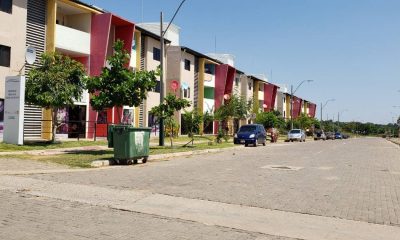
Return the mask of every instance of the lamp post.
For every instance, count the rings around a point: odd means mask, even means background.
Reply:
[[[303,83],[307,82],[308,83],[313,82],[313,80],[303,80],[303,81],[299,83],[299,84],[293,92],[293,85],[291,85],[291,89],[290,102],[290,115],[291,125],[291,129],[293,129],[293,96]]]
[[[322,124],[323,116],[322,118],[323,114],[322,116],[323,112],[323,108],[325,108],[325,107],[329,102],[334,101],[336,100],[334,99],[329,99],[324,103],[326,104],[321,103],[321,106],[320,111],[321,109],[320,114],[320,120]]]
[[[165,34],[168,30],[171,24],[175,18],[180,9],[186,0],[183,0],[175,12],[173,16],[166,29],[164,31],[163,28],[163,12],[160,13],[160,65],[160,105],[164,100],[164,49],[164,36]],[[161,118],[159,124],[159,146],[164,146],[164,119]]]
[[[347,109],[345,109],[343,110],[339,112],[338,111],[338,116],[337,121],[340,122],[340,115],[341,115],[345,112],[349,110]]]

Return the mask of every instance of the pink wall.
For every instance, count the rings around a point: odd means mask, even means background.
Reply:
[[[300,116],[301,111],[302,99],[295,96],[293,98],[293,118],[296,118]]]
[[[90,68],[90,76],[97,76],[101,74],[102,69],[105,65],[107,56],[107,50],[110,44],[115,44],[109,38],[111,26],[115,26],[115,39],[119,39],[124,41],[124,48],[130,55],[135,27],[134,24],[110,13],[106,13],[92,16],[91,31],[91,45]],[[122,108],[113,108],[107,110],[107,119],[108,123],[120,123],[120,119],[118,117],[118,111],[122,117]],[[89,110],[89,129],[94,129],[95,122],[97,122],[97,112],[90,107]],[[97,136],[106,136],[107,132],[106,128],[107,124],[97,124]],[[88,133],[88,137],[91,138],[95,136],[93,131]]]
[[[232,93],[234,77],[236,73],[236,69],[226,64],[221,64],[223,65],[216,65],[215,70],[215,87],[214,91],[215,99],[215,103],[214,108],[217,109],[223,104],[224,100],[224,95],[229,94],[227,95],[231,95]],[[218,122],[214,122],[214,133],[217,134],[219,126]]]
[[[263,110],[267,111],[271,111],[274,109],[276,96],[278,87],[272,84],[267,83],[269,84],[264,84],[264,104],[268,105],[266,109]]]
[[[316,110],[316,106],[317,108],[316,104],[312,103],[309,103],[309,116],[313,118],[315,118]]]

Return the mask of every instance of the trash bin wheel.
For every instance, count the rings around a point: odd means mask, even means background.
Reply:
[[[142,160],[142,163],[146,163],[148,159],[148,157],[144,157]]]

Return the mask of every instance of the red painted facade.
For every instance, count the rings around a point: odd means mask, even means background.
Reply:
[[[269,83],[265,83],[267,84],[264,84],[264,103],[266,106],[267,107],[263,110],[268,112],[273,110],[274,109],[276,97],[278,86]]]
[[[312,103],[310,103],[308,104],[309,108],[309,112],[308,115],[313,118],[315,118],[316,110],[316,106],[317,108],[316,104]]]
[[[293,118],[296,118],[300,116],[302,104],[302,99],[295,96],[293,96]]]
[[[236,73],[236,69],[233,67],[227,64],[224,64],[220,65],[216,65],[215,70],[215,86],[214,93],[215,103],[214,108],[217,109],[223,104],[224,100],[224,96],[230,96],[232,93],[234,78]],[[218,122],[214,122],[214,133],[216,134],[218,131],[219,126]]]
[[[91,45],[90,66],[90,70],[89,72],[91,76],[96,76],[100,75],[103,67],[105,67],[107,56],[113,54],[107,52],[114,43],[114,39],[124,41],[124,47],[130,55],[135,28],[134,24],[110,13],[105,13],[103,14],[93,15],[91,23]],[[116,124],[120,123],[120,119],[119,116],[122,116],[122,108],[117,108],[109,109],[103,114],[104,120],[95,125],[98,121],[98,113],[90,107],[89,110],[89,124],[88,129],[94,129],[96,126],[96,136],[107,136],[107,125],[111,123]],[[94,131],[88,131],[88,138],[94,137]],[[111,31],[115,28],[115,32]],[[114,36],[109,37],[114,33]]]

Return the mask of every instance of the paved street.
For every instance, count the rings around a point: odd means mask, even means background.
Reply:
[[[127,167],[116,167],[97,170],[58,172],[59,168],[54,166],[54,173],[50,173],[53,166],[44,166],[49,173],[25,175],[0,175],[0,239],[232,239],[397,239],[400,234],[400,147],[383,139],[373,138],[278,144],[175,159]]]

